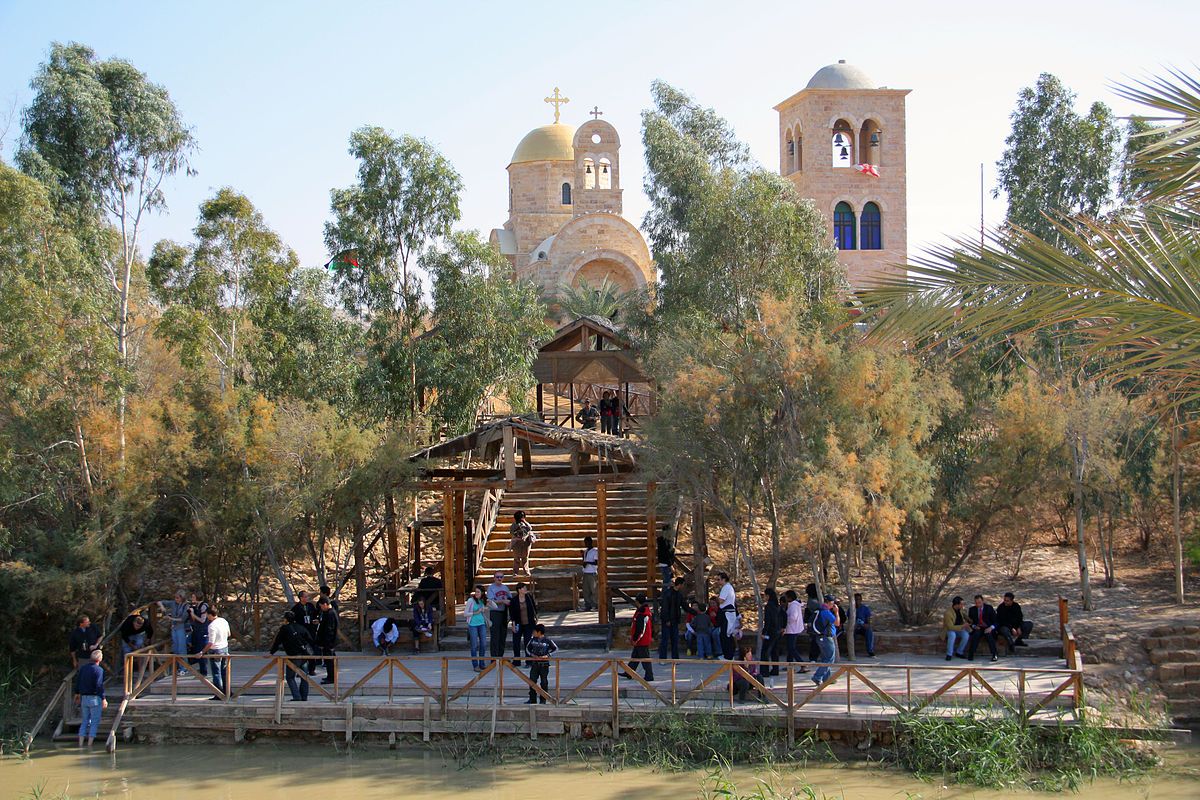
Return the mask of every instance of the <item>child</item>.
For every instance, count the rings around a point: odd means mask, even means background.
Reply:
[[[758,664],[751,663],[752,657],[751,647],[741,647],[735,661],[752,677],[758,681]],[[743,702],[747,700],[747,696],[752,687],[751,683],[743,676],[734,672],[733,685],[736,701]],[[755,687],[754,692],[754,699],[763,703],[763,699]]]
[[[688,597],[685,603],[684,628],[683,637],[686,655],[695,656],[697,651],[696,642],[696,634],[692,622],[696,615],[696,611],[694,607],[694,598]]]
[[[707,661],[713,656],[712,637],[712,622],[708,612],[697,603],[692,608],[691,626],[695,633],[696,656]]]
[[[433,625],[432,612],[427,608],[424,596],[417,599],[413,609],[413,614],[411,627],[413,636],[414,652],[420,654],[421,639],[431,639]]]
[[[549,656],[558,651],[557,645],[545,635],[545,626],[539,623],[534,625],[532,637],[526,647],[526,654],[530,667],[529,679],[531,683],[540,683],[542,691],[548,691]],[[545,698],[541,696],[531,687],[529,693],[529,698],[526,704],[545,703]]]
[[[707,607],[707,614],[710,620],[711,627],[710,640],[712,654],[714,658],[721,658],[723,651],[721,640],[721,633],[723,626],[723,622],[719,621],[721,613],[719,599],[716,597],[711,597]]]

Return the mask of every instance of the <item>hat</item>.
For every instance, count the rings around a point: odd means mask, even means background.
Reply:
[[[835,602],[836,600],[835,596],[831,594],[825,594],[823,598],[825,602]]]
[[[639,605],[643,605],[647,603],[647,598],[644,594],[640,594],[636,596],[636,601]]]

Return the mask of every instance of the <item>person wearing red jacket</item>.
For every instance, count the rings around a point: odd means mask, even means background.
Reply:
[[[630,630],[630,639],[633,646],[630,664],[631,670],[636,671],[640,663],[643,669],[646,681],[653,681],[653,665],[650,659],[650,647],[653,643],[652,614],[650,605],[645,595],[639,595],[637,599],[638,605]],[[625,678],[632,677],[627,673],[622,672],[621,677]]]

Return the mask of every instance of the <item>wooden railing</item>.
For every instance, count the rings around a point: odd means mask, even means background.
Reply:
[[[1082,676],[1078,669],[1056,669],[851,663],[830,665],[830,676],[821,686],[812,686],[785,663],[651,659],[662,679],[646,682],[629,657],[551,657],[548,689],[535,684],[511,658],[472,658],[467,655],[414,659],[357,655],[287,657],[256,654],[203,657],[211,660],[222,659],[231,678],[230,664],[249,665],[222,692],[185,659],[163,654],[131,654],[127,659],[126,697],[132,702],[178,701],[180,693],[179,668],[198,678],[201,688],[228,702],[249,694],[274,694],[277,723],[286,686],[285,669],[290,665],[297,678],[309,684],[310,694],[334,703],[347,703],[361,697],[374,704],[404,702],[421,699],[445,710],[474,692],[489,696],[495,705],[505,705],[506,692],[534,693],[543,702],[554,706],[581,705],[611,708],[615,724],[621,703],[631,710],[736,707],[734,680],[745,681],[749,690],[772,712],[786,717],[789,735],[793,735],[796,716],[805,708],[816,713],[878,718],[894,713],[942,714],[974,707],[1028,721],[1040,713],[1081,708]],[[328,684],[312,679],[303,667],[310,660],[334,662],[335,680]],[[755,673],[774,664],[783,670],[778,681],[765,681]],[[485,661],[485,670],[465,676],[468,661]],[[144,662],[141,681],[132,679],[137,662]],[[639,698],[630,697],[627,689],[642,690]],[[481,683],[489,675],[495,680]]]

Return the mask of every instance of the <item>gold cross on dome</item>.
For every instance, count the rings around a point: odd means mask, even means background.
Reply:
[[[554,105],[554,123],[558,125],[560,118],[560,106],[569,102],[569,98],[561,95],[559,89],[556,85],[552,96],[544,98],[544,102]]]
[[[592,111],[588,112],[593,118],[598,120],[599,116],[603,115],[603,112],[598,109],[598,105],[595,105]]]

